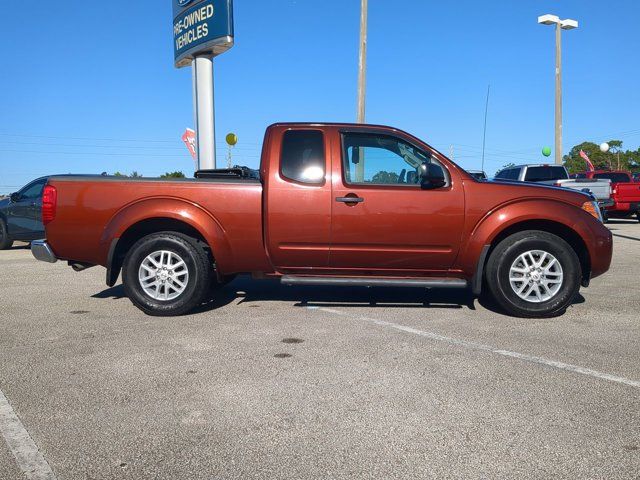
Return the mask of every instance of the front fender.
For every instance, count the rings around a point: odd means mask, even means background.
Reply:
[[[227,266],[233,264],[233,252],[224,229],[218,220],[210,213],[197,204],[181,199],[170,197],[151,197],[129,204],[120,209],[109,221],[104,228],[100,241],[100,248],[106,265],[109,260],[109,251],[113,249],[112,245],[116,239],[120,239],[127,229],[142,221],[154,219],[170,219],[182,222],[197,230],[206,241],[214,253],[217,264],[221,271],[225,271]]]
[[[481,256],[484,247],[491,244],[501,233],[512,227],[529,222],[546,222],[559,224],[576,232],[584,240],[592,260],[596,243],[594,222],[599,223],[590,215],[577,206],[563,202],[546,199],[529,199],[527,200],[517,200],[500,206],[492,210],[477,222],[472,228],[466,246],[458,258],[457,267],[469,275],[473,275],[478,267],[478,260]],[[604,226],[600,226],[605,230]]]

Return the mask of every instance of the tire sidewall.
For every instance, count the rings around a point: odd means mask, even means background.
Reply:
[[[8,249],[12,246],[13,242],[10,238],[7,226],[5,220],[0,216],[0,250]]]
[[[498,301],[507,311],[523,316],[543,316],[552,315],[565,309],[571,302],[579,291],[581,274],[580,263],[574,251],[564,240],[551,234],[541,235],[531,234],[501,246],[497,263],[493,268],[491,281]],[[557,259],[561,266],[563,274],[563,282],[559,291],[549,300],[538,303],[529,302],[519,297],[510,285],[509,279],[511,266],[518,256],[530,250],[540,250],[550,253]]]
[[[180,315],[190,310],[200,303],[208,274],[202,260],[198,244],[184,237],[172,234],[154,234],[140,240],[132,247],[125,259],[123,273],[123,279],[127,295],[134,304],[146,313],[159,316]],[[186,288],[181,295],[172,300],[164,301],[154,299],[145,292],[140,284],[138,273],[141,264],[146,257],[152,253],[161,250],[170,251],[180,256],[185,263],[189,275]]]

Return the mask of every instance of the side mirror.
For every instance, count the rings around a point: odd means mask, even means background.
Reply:
[[[10,194],[10,201],[13,203],[15,203],[19,201],[20,200],[20,196],[19,193],[15,192]]]
[[[443,169],[439,165],[432,163],[424,163],[419,167],[420,183],[422,189],[428,190],[440,188],[446,186],[446,178]]]

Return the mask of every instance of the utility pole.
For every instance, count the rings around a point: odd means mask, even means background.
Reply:
[[[358,90],[357,123],[365,123],[365,108],[366,86],[366,71],[367,49],[368,0],[361,0],[360,31],[358,73]],[[358,162],[356,165],[355,180],[360,183],[364,182],[365,166],[364,149],[359,147],[358,158]]]
[[[367,49],[367,34],[368,0],[361,0],[360,32],[359,53],[358,95],[357,118],[358,123],[365,123],[365,107],[366,85],[366,71]]]
[[[485,155],[486,137],[487,123],[488,109],[490,90],[490,83],[488,86],[486,100],[485,109],[484,122],[483,137],[482,156],[481,169],[484,173]]]

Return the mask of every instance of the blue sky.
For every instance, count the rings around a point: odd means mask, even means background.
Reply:
[[[507,162],[541,161],[541,146],[553,144],[554,29],[537,25],[536,17],[547,12],[580,20],[580,29],[564,33],[564,150],[583,140],[604,141],[617,137],[634,150],[640,144],[640,78],[638,22],[640,3],[635,0],[604,2],[597,0],[513,0],[440,2],[420,0],[369,1],[369,36],[367,122],[392,125],[409,131],[448,154],[453,144],[454,159],[465,168],[480,167],[485,94],[491,83],[485,170],[490,174]],[[192,171],[192,162],[179,137],[193,123],[190,69],[173,68],[171,0],[111,0],[107,2],[66,1],[38,2],[11,2],[4,23],[0,52],[4,62],[0,75],[0,194],[15,190],[32,178],[50,173],[92,173],[136,170],[150,176],[173,170]],[[276,121],[354,121],[356,106],[359,0],[235,0],[235,47],[215,61],[216,112],[219,164],[225,163],[224,135],[232,130],[240,136],[233,161],[256,167],[265,126]]]

